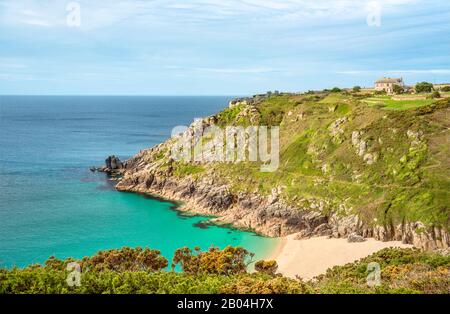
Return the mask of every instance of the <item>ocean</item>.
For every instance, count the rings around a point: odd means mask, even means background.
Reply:
[[[212,245],[224,248],[228,245],[241,246],[256,254],[256,258],[262,258],[276,245],[278,241],[235,229],[201,224],[209,218],[196,216],[185,216],[176,211],[173,203],[137,194],[117,192],[105,174],[89,172],[90,166],[101,166],[108,155],[114,154],[123,160],[170,137],[172,128],[179,125],[189,125],[194,118],[207,116],[224,108],[232,97],[176,97],[62,96],[0,96],[0,267],[21,267],[34,263],[43,263],[49,256],[81,258],[105,249],[141,246],[161,250],[163,255],[170,259],[177,248],[199,246],[205,250]]]

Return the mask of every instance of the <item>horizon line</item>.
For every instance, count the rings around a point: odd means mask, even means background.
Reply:
[[[66,97],[242,97],[247,95],[239,94],[219,95],[221,94],[213,95],[215,94],[207,95],[203,95],[201,94],[197,95],[193,94],[177,95],[165,94],[167,95],[159,94],[0,94],[0,97],[9,96],[34,96],[53,97],[57,96]]]

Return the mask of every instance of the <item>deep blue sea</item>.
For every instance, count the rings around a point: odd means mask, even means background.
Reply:
[[[275,245],[277,240],[261,237],[251,233],[215,226],[201,227],[205,217],[186,217],[173,210],[173,204],[135,194],[117,192],[104,174],[90,172],[88,167],[102,165],[107,155],[114,154],[125,159],[168,138],[174,125],[187,125],[195,118],[212,114],[224,108],[232,97],[183,97],[25,96],[0,96],[0,267],[24,266],[33,263],[42,263],[51,255],[61,258],[71,257],[80,258],[103,249],[140,246],[158,249],[167,257],[171,258],[173,251],[182,246],[207,248],[212,245],[223,247],[227,245],[240,245],[262,257]]]

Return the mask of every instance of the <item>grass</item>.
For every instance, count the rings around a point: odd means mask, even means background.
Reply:
[[[380,95],[382,96],[370,97],[362,100],[371,106],[382,109],[391,110],[406,110],[413,109],[425,106],[432,104],[436,100],[430,99],[424,99],[422,95],[417,97],[417,99],[413,99],[401,100],[401,96],[397,101],[390,96],[386,95]]]
[[[219,113],[217,116],[219,126],[223,126],[232,125],[240,111],[243,109],[243,105],[239,105],[231,108],[227,108]]]
[[[205,171],[205,168],[199,165],[181,163],[177,163],[174,167],[174,174],[179,177],[187,176],[192,175],[196,175],[201,173]]]

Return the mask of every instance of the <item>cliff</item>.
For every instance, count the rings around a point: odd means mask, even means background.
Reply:
[[[261,172],[261,162],[242,161],[237,163],[196,161],[185,162],[174,160],[171,150],[177,138],[173,138],[155,147],[143,151],[126,161],[116,188],[121,191],[148,193],[183,202],[182,210],[214,216],[213,222],[230,224],[274,237],[297,233],[300,238],[315,235],[327,235],[331,237],[344,237],[354,234],[384,240],[398,240],[428,249],[446,248],[450,246],[449,224],[450,204],[449,116],[450,104],[448,99],[407,106],[388,98],[385,105],[371,102],[372,95],[341,93],[315,93],[311,94],[284,94],[259,97],[244,103],[237,103],[214,116],[193,123],[184,134],[192,134],[200,128],[204,133],[200,140],[206,145],[212,139],[207,131],[212,125],[222,127],[232,125],[246,127],[259,125],[279,126],[279,165],[274,172]]]

